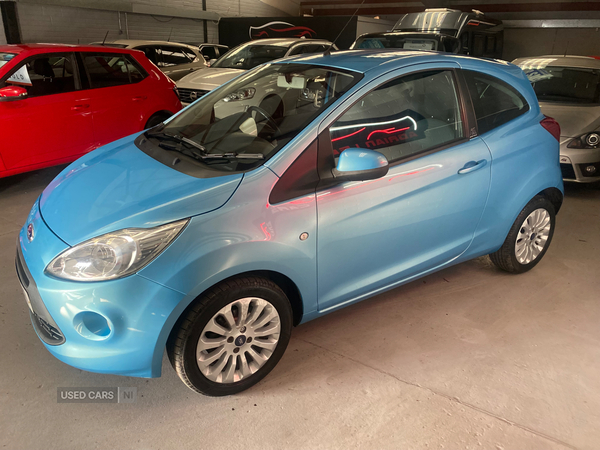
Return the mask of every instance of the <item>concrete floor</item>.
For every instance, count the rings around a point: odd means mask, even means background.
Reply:
[[[552,244],[543,261],[530,273],[514,276],[496,270],[485,257],[456,266],[297,328],[282,361],[263,382],[238,396],[225,398],[205,398],[185,388],[165,359],[162,378],[149,380],[86,373],[63,364],[47,352],[34,333],[14,270],[15,237],[36,197],[61,168],[55,168],[0,180],[0,413],[0,447],[10,449],[237,449],[359,449],[599,449],[600,441],[600,189],[569,185]],[[97,387],[102,386],[138,387],[138,401],[133,404],[57,404],[57,387]]]

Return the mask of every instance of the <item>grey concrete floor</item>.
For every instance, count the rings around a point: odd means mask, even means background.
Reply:
[[[34,333],[14,270],[15,239],[36,197],[61,168],[53,168],[0,181],[0,446],[9,449],[296,449],[534,449],[599,449],[600,441],[600,189],[569,185],[553,242],[543,261],[531,272],[516,276],[497,271],[485,257],[456,266],[296,328],[288,349],[279,365],[264,381],[243,394],[225,398],[205,398],[185,388],[165,359],[162,378],[149,380],[87,373],[63,364],[47,352]],[[137,387],[138,398],[135,404],[57,404],[57,387],[112,387]]]

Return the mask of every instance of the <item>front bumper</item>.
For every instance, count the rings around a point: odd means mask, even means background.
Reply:
[[[36,332],[48,350],[58,359],[72,366],[86,371],[145,377],[160,377],[164,345],[174,319],[172,315],[185,295],[137,275],[110,281],[90,283],[74,282],[52,278],[44,273],[45,266],[57,255],[68,247],[45,224],[40,215],[36,204],[19,235],[17,254],[17,272],[23,288],[30,299],[30,314]],[[27,226],[31,222],[35,231],[34,237],[30,242],[27,236]]]
[[[567,146],[571,139],[570,137],[561,143],[560,150],[560,165],[564,181],[583,183],[588,183],[600,181],[600,149],[578,149],[568,148]],[[596,168],[595,172],[590,174],[585,169],[589,166],[593,166]]]

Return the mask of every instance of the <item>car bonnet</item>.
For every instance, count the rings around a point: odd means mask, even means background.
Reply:
[[[181,173],[155,160],[138,149],[134,143],[134,135],[109,144],[81,158],[61,172],[43,192],[40,198],[40,209],[43,219],[53,232],[70,246],[112,231],[127,228],[148,228],[212,211],[224,205],[234,193],[243,178],[243,174],[230,174],[209,178],[198,178]]]

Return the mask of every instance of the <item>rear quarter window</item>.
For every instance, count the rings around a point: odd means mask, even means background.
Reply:
[[[514,88],[505,82],[495,77],[475,71],[464,70],[463,73],[465,77],[473,104],[477,121],[478,133],[483,134],[496,128],[520,116],[529,110],[529,105],[522,95]]]

